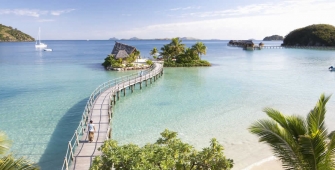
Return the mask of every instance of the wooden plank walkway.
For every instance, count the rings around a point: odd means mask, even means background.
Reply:
[[[163,68],[162,64],[155,63],[153,69],[145,71],[142,76],[135,75],[127,78],[128,79],[115,80],[105,83],[96,90],[101,93],[96,97],[94,91],[91,96],[96,99],[92,102],[89,99],[88,104],[92,107],[86,106],[85,113],[88,108],[87,118],[84,114],[83,119],[85,122],[83,126],[82,120],[74,135],[69,143],[68,151],[65,157],[64,163],[62,169],[84,170],[88,170],[95,156],[101,155],[101,152],[97,150],[103,143],[103,142],[111,137],[110,121],[112,116],[112,108],[116,103],[119,98],[121,92],[125,96],[127,87],[132,93],[136,84],[139,84],[141,90],[142,88],[142,83],[145,82],[146,87],[150,82],[150,84],[163,74]],[[87,122],[92,120],[96,130],[94,134],[94,138],[92,143],[88,143],[88,137],[87,126]],[[79,133],[77,131],[82,131],[82,136],[80,140],[78,139]],[[76,140],[72,145],[71,140]]]

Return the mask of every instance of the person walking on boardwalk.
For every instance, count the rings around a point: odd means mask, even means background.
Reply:
[[[95,127],[92,120],[90,120],[90,122],[88,126],[89,136],[89,142],[91,143],[92,142],[94,137]]]

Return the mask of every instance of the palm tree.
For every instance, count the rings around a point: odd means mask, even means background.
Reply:
[[[202,54],[206,55],[206,52],[207,48],[202,42],[198,42],[192,46],[192,50],[193,48],[200,58],[201,61],[201,56]]]
[[[0,169],[3,170],[38,170],[39,168],[37,165],[30,162],[24,158],[22,157],[17,159],[11,154],[4,156],[1,158],[0,159]],[[0,155],[2,155],[7,151],[8,151],[11,145],[11,141],[8,138],[4,132],[0,131]]]
[[[300,116],[295,115],[291,116],[284,115],[280,112],[271,108],[265,108],[264,112],[272,119],[268,120],[260,120],[252,124],[249,128],[250,132],[260,137],[258,141],[266,143],[271,147],[274,153],[282,162],[284,169],[312,170],[335,169],[335,135],[329,135],[327,132],[324,121],[326,110],[325,106],[331,96],[325,96],[323,93],[316,105],[308,114],[306,119]],[[327,139],[328,135],[330,139]]]
[[[151,57],[152,55],[155,60],[157,58],[156,53],[157,55],[158,51],[156,47],[154,47],[150,52],[149,55],[150,53]]]
[[[169,61],[172,55],[171,49],[169,45],[164,45],[161,49],[161,51],[159,55],[163,57],[165,60]]]
[[[169,44],[172,54],[173,58],[174,57],[182,53],[185,49],[185,44],[182,44],[182,40],[180,40],[177,36],[176,38],[172,38],[172,40],[170,44]]]
[[[177,59],[176,62],[179,63],[189,63],[193,61],[193,60],[197,60],[199,59],[198,55],[194,52],[194,49],[188,48],[186,48],[185,52],[180,54],[175,58]]]

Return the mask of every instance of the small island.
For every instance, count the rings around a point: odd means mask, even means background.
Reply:
[[[284,37],[279,35],[271,35],[273,36],[268,36],[263,39],[263,41],[280,41],[284,40]]]
[[[209,62],[205,60],[201,60],[201,55],[205,55],[207,50],[207,47],[201,42],[197,42],[190,48],[185,47],[185,44],[182,44],[182,40],[178,37],[174,38],[172,38],[171,42],[161,47],[161,52],[158,52],[157,48],[156,47],[151,50],[150,55],[152,55],[154,59],[160,60],[164,60],[164,67],[187,67],[206,66],[212,66]],[[156,55],[159,54],[158,56]]]
[[[106,70],[110,70],[121,71],[139,69],[146,69],[150,67],[153,63],[151,60],[143,59],[140,58],[140,51],[135,48],[135,47],[120,43],[115,41],[115,44],[111,53],[111,54],[106,57],[104,63],[102,63],[102,64]]]
[[[150,52],[150,54],[156,62],[162,62],[164,67],[185,67],[208,66],[212,66],[209,62],[205,60],[201,60],[201,56],[206,54],[207,47],[201,42],[197,42],[190,48],[186,48],[181,39],[178,37],[176,38],[172,38],[171,42],[161,47],[161,53],[155,46]],[[149,67],[153,64],[153,61],[149,59],[142,59],[140,56],[140,52],[135,47],[120,43],[116,41],[114,47],[110,55],[107,56],[102,64],[106,70],[114,70],[119,71],[139,69],[145,69]]]
[[[306,27],[302,28],[296,29],[290,32],[285,38],[282,45],[285,46],[324,46],[326,47],[335,46],[335,27],[331,25],[325,24],[316,24],[314,25],[310,25]]]
[[[24,33],[19,30],[16,29],[9,26],[7,26],[0,24],[0,42],[14,42],[31,41],[35,41],[35,39],[29,35]]]

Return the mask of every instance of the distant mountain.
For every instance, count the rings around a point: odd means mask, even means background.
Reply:
[[[0,24],[0,42],[3,41],[15,42],[20,41],[35,41],[35,39],[29,35],[24,33],[19,30],[16,29],[9,26],[7,26]]]
[[[122,40],[144,40],[146,39],[142,39],[135,37],[131,37],[133,38],[125,39],[119,39]]]
[[[110,40],[120,40],[114,37],[109,39]]]
[[[257,39],[252,38],[247,40],[252,40],[253,41]]]
[[[135,37],[131,37],[133,38],[125,39],[119,39],[124,41],[129,40],[134,40],[132,41],[137,40],[170,40],[173,38],[161,38],[147,39],[142,39]],[[178,37],[182,40],[199,40],[201,39],[197,39],[192,37]],[[117,39],[112,39],[112,38],[109,40],[119,40]]]
[[[280,41],[284,40],[284,37],[283,36],[275,35],[271,35],[273,36],[268,36],[263,39],[263,41],[273,41],[280,40]]]
[[[199,40],[201,39],[197,39],[192,37],[182,37],[179,39],[184,40]]]

